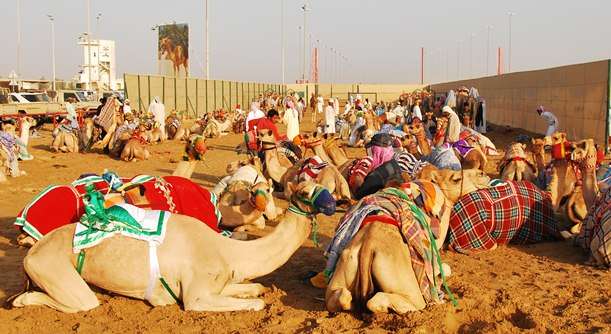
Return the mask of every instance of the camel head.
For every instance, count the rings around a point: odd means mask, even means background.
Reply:
[[[425,135],[425,129],[422,122],[416,122],[407,126],[407,133],[408,133],[415,136],[421,136]]]
[[[421,176],[422,179],[430,181],[435,184],[438,185],[448,200],[453,203],[457,202],[461,197],[471,192],[489,187],[490,178],[482,171],[478,169],[466,169],[457,171],[446,169],[440,170],[429,170]]]
[[[320,213],[330,216],[334,214],[336,209],[336,201],[329,191],[321,185],[310,181],[304,181],[296,185],[292,182],[288,182],[287,185],[291,191],[292,194],[290,199],[291,207],[293,207],[305,214],[312,215]]]
[[[445,131],[446,128],[448,123],[448,119],[445,117],[438,117],[437,119],[436,128],[437,132],[440,132]]]
[[[524,158],[526,157],[525,148],[526,150],[526,145],[518,142],[512,142],[507,148],[505,154],[505,159],[510,159],[515,157],[519,157]]]
[[[193,135],[189,137],[189,138],[186,144],[183,159],[187,161],[202,160],[204,155],[208,150],[205,141],[205,137],[198,135]]]
[[[273,182],[270,178],[269,180],[264,180],[252,186],[251,191],[251,202],[255,208],[263,213],[267,220],[271,220],[276,219],[279,211],[276,206],[273,195],[274,188],[273,187]]]
[[[567,138],[566,133],[562,132],[556,132],[551,135],[549,140],[551,145],[560,144],[561,144],[567,141]],[[547,138],[546,136],[546,140],[547,142]]]
[[[580,163],[583,167],[592,169],[596,166],[597,162],[597,149],[593,139],[587,139],[571,144],[572,151],[571,156],[571,160]]]
[[[546,139],[544,138],[532,138],[531,141],[530,147],[530,151],[534,154],[543,156],[545,153]]]

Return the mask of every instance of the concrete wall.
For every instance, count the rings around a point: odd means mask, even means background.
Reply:
[[[609,102],[609,94],[610,60],[532,71],[512,73],[504,75],[430,85],[431,89],[436,92],[444,92],[463,86],[478,88],[480,95],[486,99],[488,122],[520,128],[544,135],[547,125],[535,111],[538,105],[543,105],[558,117],[561,129],[572,139],[593,138],[600,144],[607,144],[608,129],[607,131],[608,115],[611,110]]]
[[[360,93],[369,98],[371,102],[384,101],[394,101],[403,93],[410,92],[423,87],[423,85],[407,84],[329,84],[325,83],[315,84],[312,83],[308,84],[290,84],[286,85],[288,90],[291,90],[305,94],[309,98],[312,93],[316,94],[320,94],[325,98],[333,96],[342,99],[347,99],[349,93]]]
[[[124,74],[126,96],[131,100],[132,107],[138,110],[146,110],[153,97],[159,96],[168,111],[174,111],[191,116],[199,116],[219,108],[231,109],[237,104],[241,104],[243,109],[248,109],[251,101],[265,92],[272,91],[283,93],[286,89],[281,85],[275,84],[242,82],[215,80],[208,80],[193,78],[180,78],[152,75]]]

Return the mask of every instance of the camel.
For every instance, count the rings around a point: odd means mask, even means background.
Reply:
[[[97,137],[95,131],[96,133],[96,128],[92,118],[85,118],[83,125],[80,129],[79,138],[79,150],[82,152],[88,152],[93,145]]]
[[[151,155],[147,147],[147,143],[140,135],[134,134],[136,135],[131,135],[128,139],[124,141],[123,147],[120,155],[120,159],[125,161],[129,161],[148,160]]]
[[[543,177],[544,181],[550,180],[547,182],[542,182],[546,190],[550,192],[554,211],[559,212],[563,211],[568,220],[578,227],[587,215],[587,207],[583,198],[581,186],[581,177],[578,165],[569,155],[567,158],[567,151],[571,148],[567,141],[566,134],[561,132],[557,132],[548,138],[544,139],[545,143],[551,143],[552,147],[552,160],[548,166],[544,169]]]
[[[374,218],[372,222],[361,228],[340,255],[333,275],[326,290],[325,299],[327,310],[331,312],[356,310],[365,306],[373,313],[393,311],[400,314],[423,309],[426,303],[415,275],[410,256],[410,249],[398,227],[389,224],[380,219]],[[479,170],[468,170],[461,172],[442,170],[428,176],[445,195],[444,188],[453,199],[488,184],[489,178]],[[453,202],[446,197],[438,199],[445,208],[439,213],[440,229],[434,244],[437,251],[442,247],[448,230],[449,218]],[[442,267],[448,276],[450,274],[449,267],[443,263]],[[435,263],[433,272],[439,272],[439,265]]]
[[[166,118],[165,124],[167,136],[168,140],[179,139],[177,140],[185,141],[189,138],[190,134],[190,129],[185,127],[181,119],[174,113]]]
[[[582,227],[579,235],[576,239],[576,244],[582,248],[588,253],[589,257],[587,264],[599,267],[611,267],[611,242],[609,242],[611,234],[611,220],[608,213],[611,206],[611,188],[600,191],[596,175],[597,155],[597,151],[593,139],[587,139],[573,144],[572,160],[578,162],[582,173],[583,181],[583,195],[588,211],[588,215]]]
[[[74,132],[70,129],[64,128],[62,124],[53,130],[53,140],[51,145],[51,149],[56,152],[60,151],[65,153],[69,152],[71,153],[75,153],[79,151],[79,139]]]
[[[159,45],[161,53],[166,55],[166,59],[171,60],[173,65],[174,75],[178,76],[181,66],[184,68],[186,76],[188,76],[188,50],[184,49],[181,44],[175,44],[173,40],[167,37],[165,37],[160,40]]]
[[[274,220],[278,215],[282,213],[282,210],[276,207],[273,196],[273,181],[265,179],[262,174],[258,158],[252,158],[246,161],[239,161],[230,163],[227,167],[228,175],[222,179],[215,187],[213,191],[220,198],[218,207],[222,214],[223,218],[222,226],[239,232],[248,231],[253,227],[257,229],[263,229],[265,226],[265,219]]]
[[[471,142],[468,147],[461,147],[461,149],[465,149],[466,153],[462,154],[456,146],[454,148],[454,152],[457,157],[460,161],[463,169],[470,169],[475,168],[479,169],[484,170],[487,162],[486,156],[480,147]],[[443,140],[447,126],[447,118],[441,117],[437,119],[437,130],[435,140],[436,145],[443,144]]]
[[[342,200],[345,203],[352,203],[350,190],[346,180],[334,165],[328,163],[325,167],[321,169],[314,179],[314,181],[324,186],[334,197],[338,201]],[[311,159],[306,159],[301,161],[300,161],[288,169],[282,177],[282,185],[284,185],[284,198],[290,198],[292,195],[292,187],[286,185],[292,184],[297,184],[299,181],[303,166]]]
[[[72,252],[72,241],[76,224],[66,225],[50,233],[29,250],[24,260],[24,268],[27,274],[44,292],[26,291],[12,299],[12,306],[44,305],[68,313],[90,310],[99,306],[99,301],[87,284],[92,284],[111,292],[139,299],[146,299],[154,306],[168,305],[180,301],[186,311],[207,311],[222,312],[244,310],[262,310],[266,303],[261,299],[252,298],[262,295],[266,289],[260,284],[243,282],[269,274],[284,264],[306,239],[310,232],[313,216],[320,212],[330,216],[335,210],[335,203],[309,202],[316,196],[329,192],[321,186],[311,182],[304,182],[296,187],[290,210],[281,218],[281,223],[267,236],[251,241],[237,241],[226,238],[205,227],[194,218],[173,214],[169,217],[163,242],[157,248],[135,239],[119,236],[110,237],[94,247],[88,248],[80,276],[76,269],[77,255]],[[149,275],[146,257],[157,252],[160,276],[167,284],[166,290]]]
[[[349,159],[345,150],[337,137],[327,134],[323,135],[323,137],[325,140],[324,144],[322,145],[326,154],[329,158],[332,163],[336,166],[342,176],[347,180],[349,171],[356,159]]]
[[[429,141],[426,137],[426,131],[422,123],[418,122],[410,125],[406,127],[407,133],[411,135],[415,138],[420,151],[419,153],[423,156],[429,156],[431,153],[431,147]]]
[[[505,151],[505,155],[501,163],[499,164],[498,169],[500,173],[500,178],[504,180],[522,181],[523,180],[534,182],[537,172],[535,167],[528,159],[525,152],[526,146],[525,144],[514,142],[509,145]]]

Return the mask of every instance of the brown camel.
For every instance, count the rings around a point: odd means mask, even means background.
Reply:
[[[44,292],[25,291],[11,300],[12,306],[43,305],[68,313],[90,310],[99,306],[99,301],[87,284],[91,284],[111,292],[139,299],[147,299],[154,306],[173,304],[180,299],[185,310],[222,312],[244,310],[262,310],[266,303],[261,299],[252,298],[261,295],[266,290],[261,284],[244,282],[269,274],[284,264],[306,239],[310,232],[313,216],[322,210],[326,215],[335,212],[334,202],[320,208],[309,202],[315,194],[326,191],[321,186],[310,182],[304,182],[295,189],[296,196],[291,201],[292,208],[281,218],[281,222],[270,235],[251,241],[237,241],[222,236],[193,218],[172,213],[168,221],[164,240],[158,247],[151,246],[146,242],[118,235],[110,237],[99,244],[87,249],[81,274],[76,271],[77,255],[72,252],[72,242],[76,224],[66,225],[48,234],[29,250],[24,260],[24,268],[27,274]],[[156,272],[148,264],[147,257],[156,253],[159,275],[168,284],[165,290],[156,278],[150,279],[149,272]]]
[[[528,159],[525,152],[526,146],[525,144],[514,142],[507,147],[504,158],[500,163],[498,167],[501,179],[506,180],[520,181],[525,180],[532,182],[534,182],[536,175],[536,167]]]
[[[60,129],[60,127],[56,127],[53,131],[53,140],[51,145],[51,149],[56,152],[66,152],[75,153],[79,151],[79,139],[74,132]]]
[[[420,150],[420,156],[427,156],[431,154],[431,147],[429,141],[426,137],[425,127],[424,129],[423,123],[417,122],[405,127],[408,133],[414,137]]]
[[[183,120],[175,113],[173,113],[165,119],[165,124],[168,141],[169,140],[177,139],[181,141],[187,141],[190,135],[190,129],[184,126]]]
[[[572,159],[579,163],[583,179],[583,195],[588,211],[588,216],[584,223],[578,238],[576,244],[586,250],[589,255],[587,264],[600,267],[611,267],[611,217],[608,213],[611,207],[611,193],[609,188],[600,192],[596,176],[597,152],[593,139],[588,139],[575,143],[573,146]]]
[[[355,310],[365,306],[373,313],[393,311],[400,314],[423,309],[426,305],[412,266],[409,249],[397,227],[380,221],[375,221],[362,227],[341,254],[326,291],[325,300],[327,310],[331,312]],[[489,179],[483,172],[476,170],[454,171],[440,170],[430,176],[444,194],[449,194],[451,198],[456,200],[462,195],[488,185]],[[442,247],[448,230],[450,213],[453,203],[447,196],[442,200],[446,208],[438,218],[440,222],[440,232],[435,241],[438,250]],[[450,275],[449,267],[443,263],[445,274]],[[435,272],[439,272],[439,266],[435,263]],[[366,305],[358,305],[361,301]]]

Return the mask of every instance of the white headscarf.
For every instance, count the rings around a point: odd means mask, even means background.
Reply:
[[[456,93],[452,90],[450,90],[447,96],[445,103],[445,105],[451,108],[456,108]]]

